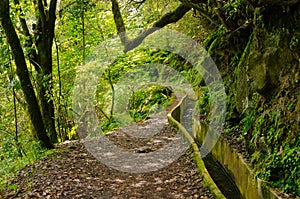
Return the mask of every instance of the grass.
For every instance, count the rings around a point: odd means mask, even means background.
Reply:
[[[17,175],[18,171],[25,167],[25,166],[34,162],[40,159],[45,156],[48,156],[56,154],[57,150],[53,149],[54,150],[46,150],[39,147],[35,141],[34,141],[29,145],[25,145],[28,146],[28,147],[26,151],[26,156],[21,157],[23,158],[17,156],[12,153],[10,155],[9,151],[5,153],[6,157],[1,160],[0,167],[0,191],[8,190],[12,190],[16,191],[18,187],[17,184],[11,183],[13,178]],[[14,148],[11,148],[11,152],[13,152]]]

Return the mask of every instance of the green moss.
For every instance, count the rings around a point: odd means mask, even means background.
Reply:
[[[250,51],[250,47],[253,41],[253,33],[250,37],[239,62],[235,72],[236,82],[236,93],[235,97],[236,107],[239,112],[242,112],[247,108],[248,104],[248,98],[250,91],[249,78],[248,73],[247,60],[249,56]]]

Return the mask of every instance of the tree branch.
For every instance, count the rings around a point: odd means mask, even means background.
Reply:
[[[119,36],[120,36],[121,41],[124,46],[124,52],[127,52],[135,48],[140,45],[145,38],[160,28],[162,28],[169,24],[174,23],[181,19],[191,8],[181,4],[175,10],[164,15],[163,17],[153,24],[151,28],[147,29],[140,34],[140,35],[133,39],[128,39],[126,33],[125,27],[120,11],[118,7],[113,7],[113,12]],[[116,0],[112,0],[113,3],[113,1],[117,4]]]
[[[38,0],[38,7],[41,23],[41,24],[43,32],[44,32],[45,29],[46,31],[46,21],[47,23],[46,15],[44,7],[42,0]]]
[[[74,2],[71,2],[64,7],[59,10],[58,11],[58,12],[60,19],[65,10],[66,9],[75,4],[76,2],[77,1],[72,1]]]
[[[160,20],[155,23],[154,23],[153,27],[157,27],[161,28],[171,23],[174,23],[181,19],[191,8],[192,7],[188,7],[182,4],[181,4],[172,12],[170,12],[164,15]]]
[[[139,9],[141,5],[142,6],[146,1],[147,0],[139,0],[141,1],[135,0],[129,0],[127,3],[127,5],[132,4],[136,6],[136,9]]]
[[[124,23],[124,21],[121,14],[119,6],[117,0],[111,0],[112,4],[112,10],[114,17],[115,24],[117,29],[117,32],[120,37],[121,41],[124,46],[126,45],[128,39],[126,35],[126,29]]]
[[[56,18],[56,12],[57,4],[57,0],[51,0],[50,4],[49,13],[49,24],[50,32],[53,32],[54,33],[55,22]],[[54,36],[53,34],[52,39],[53,41]]]
[[[14,3],[16,7],[17,11],[21,12],[20,13],[19,18],[23,32],[26,37],[30,37],[31,36],[30,33],[27,23],[25,19],[25,16],[21,7],[20,8],[20,4],[19,0],[14,0]]]
[[[145,38],[160,28],[162,28],[167,25],[171,23],[174,23],[181,19],[191,8],[181,4],[180,6],[176,8],[173,12],[170,12],[166,14],[159,20],[153,24],[152,28],[146,30],[142,32],[139,36],[134,39],[130,40],[125,46],[124,52],[127,52],[135,48],[140,45]]]

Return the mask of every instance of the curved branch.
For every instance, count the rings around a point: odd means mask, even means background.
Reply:
[[[146,37],[154,32],[160,28],[162,28],[167,25],[173,23],[174,23],[181,19],[192,7],[187,6],[183,4],[179,5],[175,10],[164,15],[163,17],[153,24],[151,28],[147,29],[140,34],[140,35],[135,38],[130,40],[127,36],[124,21],[121,14],[117,0],[111,0],[112,4],[112,10],[114,17],[115,24],[117,29],[117,33],[118,33],[121,40],[121,42],[124,47],[124,52],[127,52],[139,46]]]
[[[38,7],[41,23],[43,32],[45,29],[46,31],[46,20],[47,22],[46,18],[46,15],[44,7],[42,0],[38,0]]]
[[[147,29],[140,34],[140,35],[135,38],[131,40],[127,37],[124,22],[118,6],[118,4],[116,0],[111,0],[113,4],[112,8],[114,16],[115,22],[121,41],[124,46],[124,52],[127,52],[139,46],[146,37],[154,32],[160,28],[162,28],[167,25],[171,23],[174,23],[181,19],[191,8],[186,6],[182,4],[175,9],[175,10],[164,15],[163,17],[153,24],[151,28]]]
[[[176,8],[173,12],[170,12],[166,14],[159,20],[153,24],[152,28],[148,29],[147,29],[140,34],[139,36],[134,39],[130,40],[125,46],[124,52],[127,52],[135,48],[140,45],[145,38],[160,28],[162,28],[167,25],[178,21],[192,8],[181,4],[180,6]]]

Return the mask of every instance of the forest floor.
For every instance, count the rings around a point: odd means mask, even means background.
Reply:
[[[87,149],[88,143],[81,140],[57,145],[58,153],[52,156],[45,157],[21,170],[12,182],[18,186],[17,191],[4,191],[3,198],[75,198],[126,199],[143,198],[148,199],[187,198],[202,198],[204,199],[213,198],[208,189],[203,186],[203,182],[193,160],[191,150],[186,150],[184,154],[165,167],[151,172],[139,173],[126,172],[109,167],[97,160]],[[127,135],[125,131],[121,129],[108,134],[106,137],[112,142],[122,148],[127,150],[131,153],[142,154],[147,154],[152,151],[156,150],[175,139],[176,129],[167,124],[167,121],[159,120],[155,120],[161,123],[166,122],[157,134],[150,139],[136,138]],[[140,124],[138,128],[144,128],[154,122],[150,120]],[[123,162],[126,166],[126,158]]]

